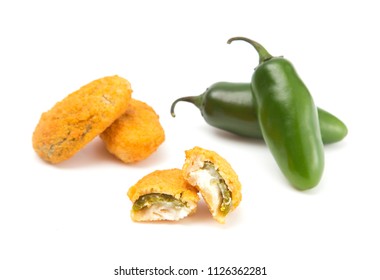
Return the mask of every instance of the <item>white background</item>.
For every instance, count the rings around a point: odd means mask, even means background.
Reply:
[[[203,268],[204,273],[196,277],[181,277],[177,279],[213,279],[206,274],[208,266],[266,266],[266,277],[229,277],[229,279],[380,279],[380,244],[379,215],[380,211],[379,156],[379,85],[380,45],[378,40],[380,21],[376,1],[239,1],[0,1],[1,178],[0,199],[0,279],[109,279],[128,278],[113,275],[115,267],[166,268]],[[180,102],[176,108],[177,118],[172,118],[169,111],[172,101],[181,96],[201,94],[209,85],[219,81],[249,82],[253,69],[258,64],[258,56],[251,46],[243,42],[225,43],[232,36],[245,36],[261,42],[273,55],[282,55],[291,60],[312,93],[316,104],[341,118],[349,127],[349,134],[341,143],[325,146],[326,167],[321,183],[313,190],[300,192],[292,188],[283,177],[264,143],[236,137],[208,126],[194,106]],[[145,101],[156,109],[166,133],[166,140],[156,153],[144,161],[127,166],[106,152],[101,141],[97,138],[71,159],[54,166],[41,161],[32,149],[31,136],[41,114],[67,95],[92,80],[114,74],[127,78],[132,84],[134,98]],[[145,175],[157,169],[181,168],[184,160],[184,151],[197,145],[215,151],[229,161],[238,174],[243,186],[243,202],[229,217],[225,225],[218,224],[210,216],[204,204],[200,204],[197,214],[178,223],[141,224],[132,222],[129,216],[131,204],[126,195],[127,189]]]

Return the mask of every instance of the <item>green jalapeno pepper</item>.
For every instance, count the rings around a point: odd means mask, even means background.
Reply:
[[[179,98],[172,103],[171,108],[171,115],[175,117],[174,109],[177,103],[181,101],[192,103],[199,109],[203,117],[208,124],[214,127],[245,137],[261,139],[263,138],[257,115],[257,105],[253,98],[250,83],[217,82],[209,87],[203,94],[196,96],[188,96]],[[341,141],[347,134],[347,127],[340,119],[318,107],[318,116],[323,143],[328,144]]]
[[[312,188],[320,182],[324,168],[324,153],[318,118],[317,110],[312,97],[307,88],[297,73],[291,62],[281,57],[274,57],[268,53],[266,49],[258,43],[245,37],[235,37],[228,40],[228,44],[239,39],[251,44],[259,54],[259,63],[252,76],[251,83],[254,99],[257,104],[258,118],[262,131],[264,139],[282,172],[292,185],[299,190],[304,190]]]

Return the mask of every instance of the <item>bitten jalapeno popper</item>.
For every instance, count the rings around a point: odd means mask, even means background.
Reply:
[[[128,195],[133,204],[131,215],[132,220],[140,222],[149,221],[161,221],[159,220],[176,221],[182,219],[195,212],[199,198],[198,194],[196,189],[186,182],[180,169],[170,169],[166,170],[158,170],[151,173],[142,178],[133,186],[128,190]]]
[[[213,151],[207,150],[199,147],[195,147],[192,149],[186,151],[186,159],[183,168],[184,177],[188,182],[199,190],[207,205],[214,219],[220,223],[224,223],[226,216],[240,204],[241,198],[241,185],[235,172],[227,161],[218,154]]]

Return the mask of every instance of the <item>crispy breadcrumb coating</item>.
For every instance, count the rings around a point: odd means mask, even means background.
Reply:
[[[126,79],[116,76],[111,76],[98,79],[82,87],[54,105],[50,110],[42,114],[38,124],[35,129],[32,140],[34,149],[39,156],[46,161],[52,163],[58,163],[70,158],[94,138],[101,133],[126,111],[131,96],[132,90],[130,84]]]
[[[129,163],[143,160],[147,158],[158,149],[159,146],[164,142],[165,138],[164,130],[159,121],[159,117],[151,106],[141,101],[132,98],[125,113],[100,135],[100,137],[104,142],[108,151],[124,162]]]

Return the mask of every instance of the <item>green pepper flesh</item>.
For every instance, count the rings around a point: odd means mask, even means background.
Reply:
[[[227,183],[226,185],[225,181],[219,173],[212,162],[206,161],[203,166],[202,169],[207,170],[214,179],[220,191],[222,197],[222,201],[219,207],[220,212],[225,216],[226,215],[230,212],[232,204],[232,195],[228,188]]]
[[[137,211],[141,210],[146,207],[149,207],[154,204],[167,204],[171,206],[171,208],[179,208],[186,207],[185,203],[184,203],[178,199],[171,195],[160,193],[151,193],[149,194],[143,195],[138,198],[134,203],[132,207],[133,211]]]

